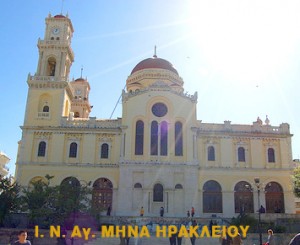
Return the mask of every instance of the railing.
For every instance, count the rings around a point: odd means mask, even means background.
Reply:
[[[41,76],[37,75],[31,76],[29,73],[28,78],[28,80],[31,81],[36,81],[41,82],[39,81],[50,82],[67,82],[68,80],[68,78],[67,77],[63,77],[47,76]]]
[[[290,133],[289,129],[289,125],[287,123],[283,123],[278,126],[264,125],[258,125],[254,123],[253,125],[233,125],[229,123],[219,124],[201,123],[200,121],[200,124],[198,128],[198,133],[204,132],[202,133],[209,132],[229,132],[227,131],[234,133],[234,132],[241,133],[261,133],[282,134],[288,134]]]
[[[87,128],[113,128],[115,129],[121,127],[121,119],[107,120],[95,119],[97,118],[92,117],[84,119],[77,119],[79,118],[70,119],[67,117],[63,117],[61,123],[62,126],[67,127]]]
[[[50,112],[38,112],[38,118],[41,119],[50,119]]]

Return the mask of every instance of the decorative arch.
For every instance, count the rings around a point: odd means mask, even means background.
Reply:
[[[275,182],[270,182],[266,185],[265,190],[266,210],[267,213],[283,213],[285,212],[284,197],[283,189],[281,185],[279,183]]]
[[[235,213],[241,213],[239,214],[246,213],[252,213],[254,212],[253,197],[253,192],[251,191],[252,189],[250,183],[249,183],[245,181],[241,181],[237,183],[234,188],[234,199],[235,209]]]
[[[105,178],[99,178],[94,182],[93,186],[92,197],[92,201],[93,209],[99,212],[105,210],[109,207],[111,208],[112,207],[113,199],[113,185],[111,181],[109,179]]]
[[[163,195],[164,189],[162,185],[158,183],[154,185],[153,190],[153,202],[163,202]]]
[[[219,183],[213,180],[210,180],[205,183],[203,187],[203,213],[221,213],[223,212],[222,205],[222,189]]]
[[[45,185],[47,185],[48,181],[47,182],[46,178],[40,176],[36,176],[34,177],[29,181],[28,186],[30,188],[32,188],[35,183],[39,183],[39,182]]]
[[[73,201],[74,203],[78,199],[80,192],[80,184],[79,180],[75,177],[71,176],[72,177],[68,177],[63,180],[62,181],[60,185],[60,193],[67,199],[69,199]]]
[[[44,105],[46,106],[43,106],[43,112],[49,112],[50,110],[49,106],[48,105]]]
[[[142,188],[142,185],[139,183],[135,183],[134,186],[134,188]]]
[[[183,189],[183,188],[182,184],[176,184],[175,187],[175,189]]]

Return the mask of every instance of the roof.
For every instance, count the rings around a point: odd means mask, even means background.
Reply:
[[[163,69],[168,70],[177,74],[178,75],[179,75],[177,71],[170,62],[164,59],[158,58],[154,56],[153,58],[150,58],[143,60],[137,64],[134,68],[131,73],[131,75],[136,72],[141,70],[148,69],[154,69],[152,68]]]

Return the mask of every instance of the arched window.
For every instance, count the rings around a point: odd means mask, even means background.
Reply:
[[[42,192],[42,189],[47,186],[48,182],[45,178],[40,176],[35,176],[37,177],[32,178],[29,182],[28,186],[31,190],[35,188],[36,189],[40,188]]]
[[[104,159],[108,159],[109,155],[109,145],[106,143],[105,143],[101,145],[101,158]]]
[[[44,157],[46,153],[46,142],[42,141],[39,143],[38,150],[38,157]]]
[[[99,178],[94,182],[93,186],[92,199],[93,209],[97,211],[104,211],[102,210],[109,208],[107,207],[112,207],[113,193],[113,185],[111,181],[109,179],[105,178]]]
[[[241,181],[237,183],[234,188],[234,197],[235,209],[235,213],[245,214],[246,213],[252,213],[254,212],[253,199],[253,194],[251,186],[248,182],[244,181]]]
[[[48,107],[47,105],[43,107],[43,112],[49,112],[49,105]]]
[[[50,76],[55,76],[56,65],[56,61],[55,58],[52,57],[48,59],[47,68],[47,75]]]
[[[160,184],[155,184],[153,190],[153,202],[163,202],[163,186]]]
[[[135,155],[143,155],[144,138],[144,122],[140,120],[136,122],[136,127],[135,144]]]
[[[158,155],[158,123],[156,121],[152,121],[151,126],[151,155]]]
[[[60,192],[64,197],[65,200],[66,198],[66,202],[63,203],[67,205],[73,204],[71,205],[73,206],[78,205],[78,198],[80,194],[80,183],[78,179],[74,177],[67,177],[61,182],[60,187]]]
[[[203,212],[206,213],[222,213],[222,190],[220,185],[218,182],[211,180],[205,183],[203,187]]]
[[[168,152],[168,125],[166,121],[163,121],[160,126],[161,131],[160,146],[160,155],[163,156],[167,156]]]
[[[245,149],[243,147],[239,147],[238,150],[238,161],[241,162],[245,162]]]
[[[270,163],[274,163],[275,161],[275,152],[273,148],[268,148],[268,162]]]
[[[207,150],[208,157],[208,161],[215,161],[215,150],[213,146],[209,146]]]
[[[183,142],[182,127],[182,123],[180,122],[176,122],[175,125],[175,156],[183,156]]]
[[[134,186],[134,188],[142,188],[142,185],[139,183],[135,183]]]
[[[77,143],[73,142],[70,144],[69,155],[69,157],[72,158],[76,158],[77,156]]]
[[[183,189],[183,186],[180,184],[176,184],[175,187],[175,189]]]
[[[267,213],[283,213],[285,212],[284,199],[283,189],[280,184],[279,184],[276,182],[271,182],[266,185],[265,190],[266,210]]]

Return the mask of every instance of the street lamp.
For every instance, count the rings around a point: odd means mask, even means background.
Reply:
[[[254,180],[255,184],[257,188],[258,200],[258,210],[259,224],[258,222],[259,237],[260,243],[258,244],[262,245],[262,240],[261,223],[261,211],[260,206],[261,208],[260,200],[260,196],[261,186],[260,179],[259,177],[255,177]]]

